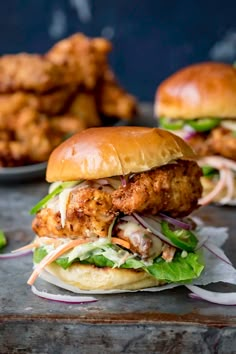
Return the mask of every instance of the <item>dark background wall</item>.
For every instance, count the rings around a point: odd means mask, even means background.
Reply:
[[[236,58],[236,3],[232,0],[219,1],[205,0],[183,0],[179,1],[157,0],[96,0],[2,0],[0,14],[0,53],[16,53],[22,51],[43,53],[58,40],[76,32],[82,32],[90,36],[105,36],[114,43],[114,49],[110,57],[110,61],[121,83],[141,100],[152,101],[156,87],[164,78],[179,68],[194,62],[209,60],[218,60],[232,63]]]

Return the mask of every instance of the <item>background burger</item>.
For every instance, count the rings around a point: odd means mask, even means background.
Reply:
[[[200,180],[201,170],[194,160],[194,155],[191,149],[183,140],[169,132],[156,128],[132,127],[109,127],[105,128],[91,128],[75,135],[57,147],[51,155],[48,164],[46,177],[48,182],[53,182],[50,187],[49,194],[32,209],[32,214],[36,213],[32,226],[36,236],[33,243],[35,268],[27,283],[32,285],[39,275],[59,286],[72,289],[76,292],[80,290],[108,290],[119,289],[134,290],[172,282],[189,281],[198,277],[204,268],[196,250],[198,243],[196,232],[192,230],[194,225],[187,217],[198,205],[198,201],[202,191]]]
[[[172,130],[183,138],[192,146],[199,158],[199,163],[203,168],[204,177],[201,179],[204,187],[204,197],[200,200],[201,204],[206,204],[212,201],[216,201],[225,204],[230,204],[235,203],[236,199],[235,177],[236,167],[236,69],[232,66],[227,64],[212,62],[207,62],[189,66],[177,72],[161,83],[157,90],[155,101],[155,114],[159,118],[160,126],[166,129]]]

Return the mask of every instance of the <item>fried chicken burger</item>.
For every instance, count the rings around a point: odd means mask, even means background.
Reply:
[[[172,131],[186,140],[195,151],[199,158],[199,163],[203,168],[204,177],[202,179],[204,190],[203,198],[199,201],[202,205],[213,201],[225,204],[234,204],[236,201],[236,181],[235,177],[236,167],[236,70],[234,66],[228,64],[213,62],[206,62],[192,65],[178,71],[161,83],[157,90],[155,101],[155,113],[159,120],[161,127]]]
[[[198,277],[204,268],[197,250],[198,241],[193,222],[188,217],[191,212],[197,208],[202,189],[200,181],[201,169],[194,160],[195,156],[191,148],[180,137],[159,128],[131,127],[122,127],[90,128],[73,136],[64,142],[53,151],[48,162],[46,178],[50,185],[49,194],[32,209],[32,213],[36,214],[32,224],[36,237],[32,245],[34,252],[34,270],[27,283],[32,285],[38,276],[61,287],[77,292],[81,291],[120,290],[134,290],[161,285],[166,283],[190,281]]]

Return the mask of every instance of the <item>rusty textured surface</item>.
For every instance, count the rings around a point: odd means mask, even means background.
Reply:
[[[32,270],[31,255],[0,261],[0,353],[132,353],[235,353],[236,343],[236,306],[220,306],[190,299],[186,288],[179,288],[159,293],[151,293],[145,292],[95,296],[100,300],[96,303],[84,304],[66,304],[48,301],[37,297],[33,294],[26,282]],[[19,247],[32,240],[34,236],[31,230],[31,217],[28,210],[42,197],[47,193],[48,185],[42,180],[24,184],[0,185],[0,228],[6,231],[9,241],[8,250]],[[236,267],[236,238],[235,231],[236,223],[234,207],[224,207],[210,206],[196,212],[208,224],[229,227],[230,237],[223,248]],[[220,287],[213,285],[212,289],[223,290],[234,290],[236,288],[222,283]],[[55,287],[51,286],[52,290],[56,291]]]

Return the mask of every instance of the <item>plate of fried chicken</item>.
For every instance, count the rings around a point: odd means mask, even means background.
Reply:
[[[88,38],[80,32],[56,43],[47,53],[41,54],[18,53],[0,56],[0,180],[12,178],[15,174],[15,178],[34,175],[36,171],[44,174],[46,163],[50,154],[54,148],[69,136],[86,128],[105,125],[122,124],[130,124],[137,113],[137,100],[119,84],[117,79],[109,64],[108,56],[112,48],[112,44],[104,38]]]

